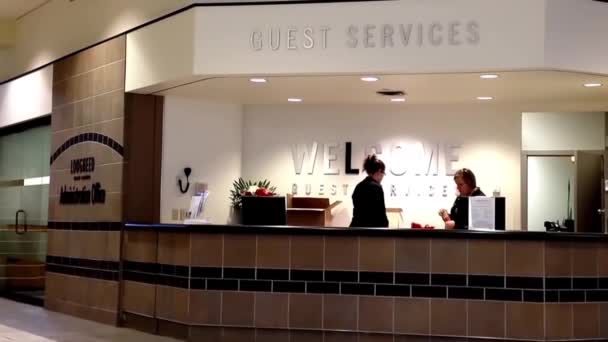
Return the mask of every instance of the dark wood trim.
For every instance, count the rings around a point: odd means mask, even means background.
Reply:
[[[125,221],[134,221],[150,223],[160,223],[160,194],[162,151],[162,133],[163,97],[158,96],[127,93],[125,99],[125,162],[123,182],[123,216]]]

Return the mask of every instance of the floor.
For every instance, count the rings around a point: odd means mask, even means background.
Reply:
[[[43,308],[20,303],[0,298],[0,342],[39,342],[98,342],[102,341],[133,342],[177,342],[178,340],[141,333],[133,330],[113,327],[84,320],[45,310]]]

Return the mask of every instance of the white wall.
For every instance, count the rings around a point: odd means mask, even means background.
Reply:
[[[55,60],[80,49],[126,31],[191,3],[191,0],[127,0],[99,0],[81,1],[53,0],[21,18],[17,21],[16,34],[16,44],[17,64],[11,76],[20,74]]]
[[[540,151],[544,150],[548,151],[569,150],[603,150],[605,146],[605,114],[602,112],[591,112],[575,113],[572,112],[568,113],[523,113],[521,122],[522,128],[522,149],[525,151]]]
[[[229,192],[233,181],[241,175],[242,133],[242,110],[241,105],[213,103],[197,100],[168,96],[165,100],[163,124],[163,145],[161,191],[161,223],[171,223],[171,208],[188,209],[193,189],[192,184],[188,194],[181,194],[177,185],[178,176],[183,177],[183,167],[192,167],[191,183],[206,182],[209,186],[210,195],[204,215],[214,223],[225,224],[229,217]]]
[[[0,127],[12,125],[52,113],[52,82],[53,68],[50,66],[12,81],[4,84],[0,86]]]
[[[528,219],[527,226],[529,231],[545,231],[544,224],[545,221],[560,221],[560,224],[567,216],[567,204],[568,200],[567,187],[568,181],[571,181],[570,209],[574,207],[574,193],[575,165],[571,160],[571,156],[530,156],[528,159],[528,168],[527,172],[528,182],[528,200],[527,205]],[[573,210],[573,217],[577,213]]]
[[[298,104],[289,106],[245,106],[243,136],[243,177],[253,179],[266,178],[277,185],[280,193],[291,192],[293,183],[298,183],[300,196],[305,193],[305,184],[312,184],[312,196],[318,196],[321,183],[326,187],[324,197],[328,197],[331,185],[338,185],[338,195],[329,197],[343,201],[334,225],[343,226],[349,224],[352,205],[350,196],[354,187],[364,176],[344,175],[344,143],[350,140],[353,144],[353,167],[361,169],[365,146],[380,143],[384,151],[380,157],[386,161],[389,169],[383,183],[388,207],[403,207],[405,211],[405,223],[408,227],[411,221],[443,227],[437,211],[441,206],[449,209],[454,199],[455,187],[451,176],[439,176],[413,177],[392,175],[390,169],[398,166],[403,159],[390,160],[390,147],[398,142],[446,143],[461,144],[460,161],[453,167],[468,167],[474,170],[482,190],[491,196],[493,188],[500,188],[503,195],[507,197],[507,227],[520,229],[520,152],[521,132],[520,113],[490,107],[478,106],[461,107],[455,106],[414,106],[392,105],[362,106],[310,106]],[[340,175],[324,175],[322,169],[323,144],[319,146],[314,175],[295,173],[291,148],[293,144],[308,144],[309,149],[314,141],[320,144],[338,143],[340,147],[336,151],[338,160],[331,165],[340,168]],[[407,184],[421,185],[448,185],[448,197],[443,197],[440,192],[429,198],[425,189],[420,197],[415,195],[405,196]],[[398,193],[396,197],[390,197],[390,184],[396,184]],[[347,197],[342,195],[342,184],[349,184]],[[446,166],[440,161],[440,170]]]
[[[549,0],[547,3],[546,24],[545,53],[546,67],[556,69],[608,74],[608,64],[605,59],[608,54],[608,43],[606,39],[606,32],[608,32],[608,4],[595,1]]]

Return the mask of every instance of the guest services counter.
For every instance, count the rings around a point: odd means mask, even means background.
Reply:
[[[198,226],[127,224],[124,233],[122,261],[120,267],[122,290],[120,301],[121,319],[125,326],[190,340],[285,341],[352,341],[355,335],[367,341],[404,341],[412,336],[431,336],[483,337],[532,340],[589,339],[608,338],[608,235],[511,231],[500,232],[393,229],[336,229],[301,227],[204,225]]]

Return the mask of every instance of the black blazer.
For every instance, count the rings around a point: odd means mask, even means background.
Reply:
[[[383,191],[382,186],[371,177],[367,177],[356,186],[352,195],[353,207],[353,217],[350,226],[353,227],[388,227],[389,223],[387,218]]]
[[[455,199],[455,201],[450,211],[450,217],[455,223],[454,229],[468,229],[468,197],[462,197],[460,196]],[[475,188],[469,196],[486,196],[479,188]]]

